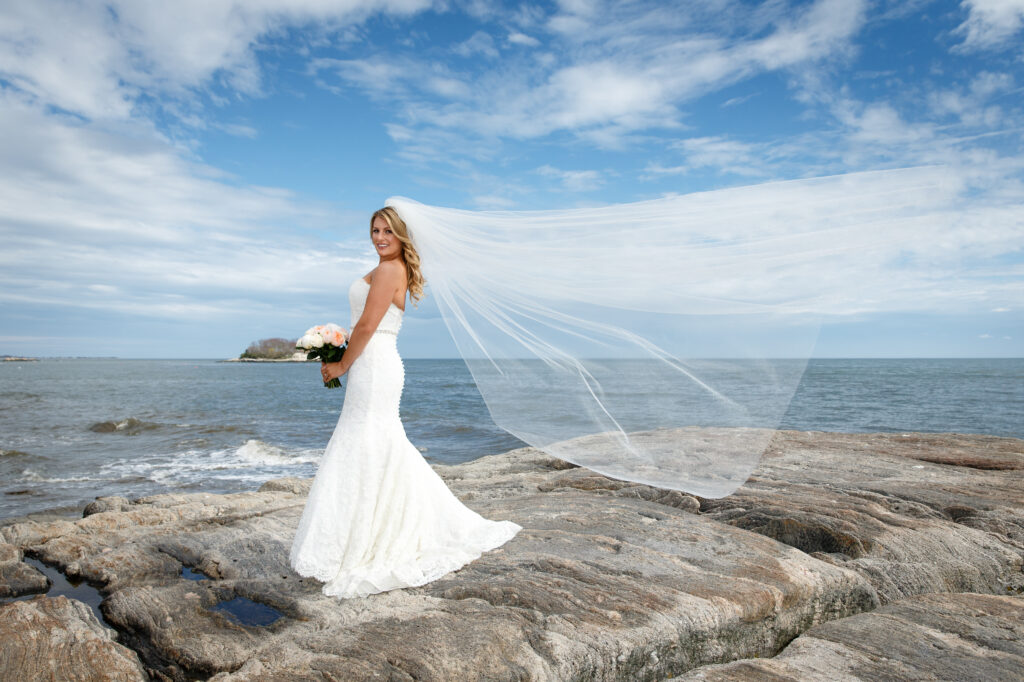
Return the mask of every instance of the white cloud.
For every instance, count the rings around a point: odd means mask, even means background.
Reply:
[[[446,78],[473,86],[445,91],[431,86],[430,76],[440,67],[399,55],[380,54],[346,62],[336,73],[342,80],[398,104],[399,123],[404,129],[422,132],[429,128],[460,131],[485,138],[531,139],[565,131],[602,146],[616,147],[636,131],[680,128],[683,115],[681,107],[693,99],[756,74],[790,68],[843,53],[863,23],[865,3],[861,0],[821,0],[804,10],[772,5],[755,13],[756,19],[748,18],[735,3],[724,1],[721,8],[740,22],[717,36],[692,26],[688,12],[716,14],[698,6],[669,10],[660,5],[575,2],[561,5],[561,12],[548,21],[546,28],[559,34],[542,54],[532,52],[460,74],[449,71]]]
[[[743,49],[768,69],[777,69],[845,50],[848,46],[848,40],[863,26],[866,4],[857,0],[819,0],[802,15],[791,21],[780,21],[778,29],[763,39],[752,42]]]
[[[1024,0],[964,0],[960,6],[968,11],[967,19],[958,27],[957,32],[965,37],[961,46],[965,49],[996,49],[1004,47],[1015,47],[1019,50],[1021,43],[1010,41],[1024,26]]]
[[[565,170],[556,168],[549,165],[538,167],[537,172],[543,176],[557,179],[562,183],[562,187],[568,191],[579,192],[594,190],[605,183],[601,173],[595,170]]]
[[[490,34],[483,31],[477,31],[468,39],[453,48],[453,52],[464,57],[471,57],[475,55],[481,55],[488,58],[497,58],[499,53]]]
[[[296,237],[345,218],[330,209],[277,188],[246,187],[221,171],[191,158],[189,140],[172,143],[151,122],[158,108],[172,119],[171,128],[219,129],[231,135],[252,138],[259,132],[246,122],[218,121],[204,114],[201,95],[223,104],[231,97],[260,95],[264,83],[257,57],[261,38],[291,27],[315,25],[320,32],[340,31],[376,12],[408,15],[430,6],[426,0],[307,0],[242,2],[235,0],[187,0],[171,3],[140,3],[127,0],[67,2],[0,3],[0,76],[9,86],[0,91],[0,183],[0,234],[5,246],[0,258],[0,301],[40,311],[75,308],[128,316],[236,319],[258,315],[297,315],[316,306],[326,267],[342,280],[362,274],[373,261],[364,248],[334,245],[314,236],[290,242],[280,239],[285,231]],[[427,85],[449,95],[460,94],[455,85],[438,77]]]
[[[995,73],[988,71],[982,71],[975,76],[971,81],[969,86],[972,93],[979,97],[986,98],[1002,92],[1008,91],[1014,87],[1014,79],[1012,75],[1007,73]]]
[[[73,3],[37,0],[0,4],[0,74],[18,88],[51,105],[91,118],[123,119],[131,115],[139,92],[183,98],[220,80],[232,90],[254,96],[262,90],[262,79],[255,52],[258,38],[284,28],[315,23],[324,28],[341,28],[377,12],[408,14],[429,8],[430,0],[305,0],[245,2],[238,0],[182,0],[178,2],[151,3],[120,0]]]
[[[895,108],[886,103],[874,103],[862,106],[859,102],[845,101],[835,108],[835,113],[840,121],[850,129],[850,136],[853,143],[865,145],[875,148],[901,144],[915,143],[933,138],[933,133],[929,126],[913,125],[906,123]]]
[[[689,138],[678,141],[673,146],[682,151],[687,162],[685,167],[689,169],[704,168],[714,168],[722,172],[751,176],[765,176],[763,149],[759,150],[756,146],[719,136]]]
[[[511,44],[529,47],[535,47],[539,45],[540,41],[533,37],[517,31],[512,31],[506,40]]]
[[[248,125],[237,123],[218,123],[216,127],[231,135],[238,137],[243,137],[253,139],[258,136],[258,132],[256,128]]]
[[[335,268],[336,277],[356,277],[373,261],[369,249],[360,244],[341,248],[311,234],[343,217],[326,207],[302,200],[281,189],[235,186],[223,172],[183,158],[180,151],[143,123],[115,128],[70,117],[46,116],[39,106],[9,92],[0,95],[0,172],[5,188],[0,204],[0,236],[5,246],[0,257],[0,300],[39,307],[78,307],[136,316],[171,317],[235,316],[269,310],[277,301],[293,309],[306,309],[311,296],[322,290],[323,268]],[[293,239],[280,239],[285,225]],[[301,228],[307,228],[311,235],[303,239]]]
[[[731,98],[722,103],[722,108],[727,108],[739,105],[747,101],[761,93],[752,93],[745,95]]]
[[[506,197],[495,195],[480,195],[473,197],[472,201],[477,208],[485,210],[493,210],[510,209],[515,207],[516,203],[515,201]]]
[[[1004,124],[1006,113],[1000,105],[991,102],[998,101],[1001,95],[1011,91],[1014,87],[1014,79],[1011,74],[982,71],[965,84],[931,91],[927,96],[930,107],[937,118],[951,116],[959,119],[959,123],[967,127],[995,129]]]

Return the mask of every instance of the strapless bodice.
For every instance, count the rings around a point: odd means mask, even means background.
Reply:
[[[363,313],[370,286],[361,276],[350,286],[349,295],[351,314],[351,328],[355,325]],[[404,312],[392,302],[378,326],[376,332],[397,335],[401,326]]]

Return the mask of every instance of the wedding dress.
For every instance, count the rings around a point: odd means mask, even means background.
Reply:
[[[323,594],[345,598],[367,595],[404,587],[423,585],[461,567],[511,539],[522,528],[511,521],[489,521],[461,503],[408,439],[400,419],[399,404],[404,382],[404,367],[395,345],[403,316],[402,310],[392,303],[366,347],[348,371],[346,394],[338,423],[327,445],[308,496],[290,551],[290,565],[299,574],[323,582]],[[361,317],[370,286],[361,277],[349,289],[352,325]]]

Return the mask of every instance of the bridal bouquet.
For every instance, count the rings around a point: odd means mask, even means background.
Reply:
[[[315,326],[306,331],[296,343],[297,350],[307,351],[307,360],[319,359],[323,362],[335,362],[341,359],[347,346],[348,337],[346,331],[336,324],[330,323],[328,324]],[[340,378],[335,378],[323,384],[328,388],[336,388],[341,386]]]

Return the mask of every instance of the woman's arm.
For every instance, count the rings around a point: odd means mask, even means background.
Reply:
[[[401,263],[394,261],[383,261],[378,267],[373,275],[364,310],[351,332],[346,350],[341,360],[335,363],[326,363],[321,367],[325,381],[345,374],[364,349],[386,313],[396,294],[402,287],[405,275]]]

